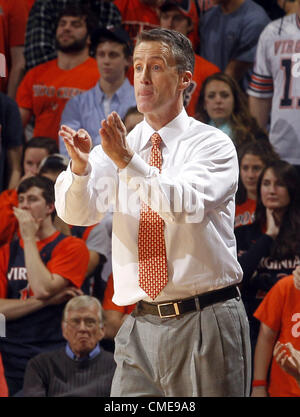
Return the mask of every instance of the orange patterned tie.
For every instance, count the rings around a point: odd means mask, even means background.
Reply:
[[[139,285],[149,296],[153,301],[165,286],[168,281],[167,263],[165,242],[164,235],[164,221],[159,215],[143,202],[141,205],[138,241],[139,265]],[[157,167],[161,172],[162,160],[161,151],[159,147],[162,139],[158,133],[154,133],[151,137],[152,146],[149,165]]]

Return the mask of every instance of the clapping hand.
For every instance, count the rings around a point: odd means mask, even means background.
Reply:
[[[99,132],[102,139],[102,147],[104,151],[117,166],[121,169],[125,168],[130,161],[133,155],[133,151],[129,147],[126,138],[126,130],[125,126],[119,116],[116,112],[112,112],[108,117],[107,120],[103,120],[101,124],[101,128]]]
[[[92,148],[92,140],[88,133],[84,129],[80,129],[76,131],[67,126],[63,125],[62,124],[59,134],[64,140],[65,145],[69,155],[72,161],[72,170],[75,174],[80,175],[84,175],[87,167],[89,153]]]

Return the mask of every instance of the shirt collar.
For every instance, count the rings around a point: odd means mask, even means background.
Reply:
[[[167,147],[170,152],[172,149],[176,144],[178,136],[186,131],[188,121],[189,117],[187,114],[185,109],[183,108],[181,112],[171,121],[166,125],[157,131],[161,137],[163,142]],[[148,143],[152,134],[156,132],[153,128],[149,125],[144,118],[142,130],[142,136],[140,150],[146,147]]]
[[[127,78],[125,78],[124,81],[117,91],[113,94],[112,99],[115,95],[121,103],[121,99],[122,101],[126,95],[125,92],[126,94],[129,86],[130,88],[130,84]],[[102,90],[100,86],[99,81],[95,87],[95,91],[96,97],[98,102],[102,102],[106,97],[105,93]]]
[[[75,354],[73,352],[69,344],[70,343],[67,343],[65,349],[66,354],[73,360],[78,361],[80,361],[88,359],[92,359],[97,356],[100,352],[100,347],[98,343],[95,348],[86,356],[82,358],[77,358]]]

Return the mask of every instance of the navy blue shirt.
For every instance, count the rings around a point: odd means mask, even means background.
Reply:
[[[7,168],[7,153],[8,149],[19,146],[23,145],[23,130],[21,118],[18,107],[15,101],[6,95],[0,92],[0,193],[5,189],[7,185],[5,179],[5,175]]]
[[[64,305],[63,304],[46,307],[42,309],[15,320],[6,321],[6,337],[0,339],[0,348],[6,377],[14,378],[23,378],[26,365],[28,360],[37,354],[49,350],[56,349],[62,346],[65,342],[62,335],[61,326],[61,321]],[[24,251],[20,244],[19,240],[13,240],[10,245],[10,254],[7,272],[8,287],[7,288],[7,299],[25,299],[30,296],[27,278],[24,255]],[[41,258],[46,265],[51,258],[52,252],[59,242],[68,237],[62,234],[58,234],[58,236],[43,247],[40,253]]]

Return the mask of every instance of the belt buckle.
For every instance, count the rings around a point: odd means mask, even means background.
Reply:
[[[172,318],[177,316],[180,315],[179,309],[178,307],[178,303],[176,302],[169,302],[167,303],[157,304],[157,306],[160,318]],[[163,314],[160,309],[162,306],[166,306],[167,305],[173,305],[175,313],[174,314],[164,315]]]

